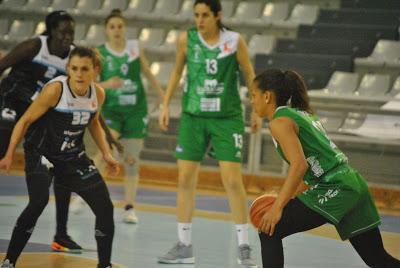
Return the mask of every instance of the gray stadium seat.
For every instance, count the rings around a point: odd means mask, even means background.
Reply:
[[[148,13],[152,11],[154,7],[156,1],[154,0],[131,0],[128,6],[128,7],[124,13],[124,15],[128,17],[144,13]]]
[[[16,8],[24,6],[27,1],[28,0],[3,0],[0,4],[0,9]]]
[[[320,110],[316,112],[322,124],[327,132],[338,132],[343,123],[345,116],[345,112],[339,111],[340,112],[334,111],[326,111]]]
[[[98,25],[94,24],[89,27],[86,37],[86,40],[85,40],[89,45],[93,45],[96,46],[101,44],[105,42],[106,40],[106,38],[103,25]]]
[[[75,12],[79,14],[79,13],[83,13],[84,14],[94,12],[92,11],[100,9],[102,2],[102,0],[78,0],[77,4],[76,5]]]
[[[181,9],[178,14],[177,17],[181,19],[188,20],[192,19],[193,17],[193,7],[194,1],[192,0],[185,0],[182,5]]]
[[[394,96],[393,97],[398,95],[399,93],[400,95],[400,76],[398,76],[395,81],[391,89],[388,93],[390,96]]]
[[[9,28],[10,24],[8,19],[3,18],[1,19],[0,20],[0,36],[3,36],[9,32]]]
[[[361,96],[382,96],[388,92],[390,85],[390,75],[382,74],[366,74],[362,79],[358,88],[355,94]]]
[[[367,114],[353,112],[349,112],[347,116],[342,125],[339,131],[343,132],[347,132],[350,130],[358,129],[363,123],[365,121],[366,115]]]
[[[155,76],[157,80],[161,85],[161,86],[165,87],[168,83],[170,75],[172,72],[174,65],[174,63],[170,62],[153,62],[150,67],[150,68],[152,72]]]
[[[251,20],[258,19],[260,16],[262,11],[263,3],[261,2],[253,2],[241,1],[238,5],[236,9],[235,14],[230,18],[226,18],[225,21],[227,24],[234,25],[239,25],[246,21]]]
[[[335,94],[342,95],[353,94],[353,93],[357,88],[359,81],[359,75],[356,73],[337,71],[335,71],[331,77],[325,89],[324,90],[325,93],[332,94],[337,95]]]
[[[75,27],[74,40],[76,41],[80,41],[85,39],[86,38],[87,28],[86,24],[81,23],[77,23]]]
[[[235,8],[235,2],[233,1],[221,1],[222,9],[223,18],[229,18],[234,14]]]
[[[7,40],[20,41],[26,39],[27,39],[33,35],[34,29],[35,26],[33,21],[21,20],[14,20],[12,23],[8,34],[3,37]]]
[[[386,63],[398,64],[400,68],[400,41],[384,40],[379,40],[376,45],[372,53],[369,57],[363,58],[355,58],[355,64],[357,65],[380,66],[384,65]]]
[[[140,31],[140,29],[135,27],[128,26],[126,29],[126,37],[129,39],[137,39],[139,35]]]
[[[28,1],[23,7],[23,9],[27,11],[32,10],[46,9],[47,8],[50,6],[52,1],[50,0],[28,0]]]
[[[41,35],[46,29],[45,23],[43,22],[39,22],[36,26],[35,28],[34,35]]]
[[[123,11],[127,8],[128,2],[127,4],[127,0],[104,0],[103,4],[100,10],[96,11],[96,14],[101,15],[107,15],[114,9],[119,9],[122,11]]]
[[[177,14],[180,10],[181,0],[158,0],[151,14],[149,14],[153,19],[160,18],[168,16]]]
[[[163,29],[148,28],[144,28],[141,32],[139,38],[144,48],[145,47],[155,47],[160,45],[163,43],[165,36],[165,30]]]
[[[262,23],[270,23],[279,21],[283,21],[288,17],[289,13],[289,4],[286,2],[277,2],[273,3],[269,2],[265,6],[261,16]]]
[[[272,35],[258,35],[258,34],[252,36],[248,44],[248,50],[250,54],[252,57],[256,54],[260,53],[265,54],[269,54],[273,52],[275,45],[276,40],[274,36]]]
[[[319,7],[316,5],[312,5],[296,4],[291,13],[290,17],[285,21],[280,21],[272,22],[274,26],[275,25],[281,27],[296,27],[301,24],[307,25],[311,25],[314,24],[318,16],[319,11]]]
[[[73,9],[76,5],[77,0],[67,0],[69,1],[63,0],[54,0],[49,9],[49,11],[56,10],[68,10]]]

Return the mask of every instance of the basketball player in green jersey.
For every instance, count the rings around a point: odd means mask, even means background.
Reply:
[[[107,38],[107,42],[98,47],[102,61],[102,66],[100,76],[100,85],[105,88],[106,96],[104,104],[102,108],[102,114],[108,127],[111,129],[114,137],[120,139],[124,149],[124,153],[119,160],[124,166],[125,173],[124,180],[125,202],[125,211],[123,217],[123,221],[127,223],[137,223],[138,219],[133,208],[139,177],[139,155],[143,145],[143,140],[147,135],[148,115],[146,95],[140,75],[143,73],[147,78],[152,89],[156,90],[160,101],[163,99],[163,91],[150,70],[148,62],[138,40],[130,39],[126,39],[126,27],[125,20],[120,10],[114,9],[105,20],[105,31]]]
[[[306,87],[303,78],[294,71],[283,71],[276,69],[271,69],[265,71],[256,77],[252,86],[252,102],[254,109],[260,117],[268,119],[272,136],[278,152],[289,165],[287,177],[272,207],[262,218],[259,237],[261,241],[263,267],[284,267],[282,239],[291,234],[312,229],[329,222],[335,226],[340,236],[344,240],[349,239],[352,245],[367,265],[371,267],[400,267],[400,262],[387,253],[383,246],[381,235],[378,227],[380,220],[373,199],[368,190],[368,186],[360,174],[347,164],[347,158],[329,138],[320,122],[310,107]],[[309,185],[309,189],[292,198],[302,180]]]
[[[191,236],[191,224],[195,203],[194,198],[200,163],[209,144],[213,147],[215,155],[219,162],[223,184],[227,192],[233,219],[236,225],[239,248],[238,262],[246,267],[257,267],[256,262],[251,258],[248,234],[247,207],[246,193],[243,185],[241,172],[242,150],[244,129],[243,114],[239,92],[239,68],[240,66],[249,85],[254,77],[254,71],[250,62],[245,41],[238,33],[226,29],[221,22],[221,3],[217,0],[196,0],[194,4],[194,12],[196,27],[190,29],[179,36],[177,43],[176,63],[168,85],[159,119],[160,129],[167,130],[169,120],[169,103],[181,77],[185,64],[187,68],[186,84],[183,90],[182,110],[176,152],[178,162],[179,178],[177,198],[178,242],[172,249],[158,259],[162,263],[194,263]],[[260,121],[254,118],[252,126],[256,129]]]

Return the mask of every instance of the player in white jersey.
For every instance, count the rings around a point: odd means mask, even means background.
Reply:
[[[77,46],[71,53],[68,63],[68,77],[62,76],[49,82],[18,121],[14,128],[6,154],[0,161],[0,169],[9,170],[12,162],[16,147],[25,135],[32,124],[36,125],[34,130],[26,139],[25,146],[32,152],[28,156],[28,165],[34,166],[40,164],[40,158],[34,156],[45,156],[53,165],[54,182],[58,187],[77,193],[88,203],[96,217],[95,234],[99,259],[98,268],[106,268],[111,267],[111,252],[114,233],[113,206],[106,186],[100,174],[92,161],[86,155],[83,140],[84,131],[88,129],[103,155],[103,159],[110,165],[113,172],[118,172],[119,163],[112,157],[109,146],[106,141],[105,134],[99,121],[99,115],[98,111],[104,100],[104,90],[93,82],[96,76],[95,67],[97,63],[96,54],[92,49]],[[25,220],[22,224],[18,223],[14,229],[10,245],[19,244],[18,248],[9,246],[6,258],[0,267],[13,267],[33,231],[34,226],[48,202],[49,190],[47,185],[43,185],[40,189],[36,187],[36,191],[41,191],[41,195],[34,195],[30,193],[30,203],[40,204],[38,206],[28,207],[25,212]],[[23,237],[26,235],[26,239],[17,242],[18,237]]]
[[[12,68],[10,73],[1,81],[0,88],[0,157],[3,157],[7,148],[11,134],[12,129],[16,122],[23,114],[44,85],[46,83],[53,78],[66,73],[66,65],[70,52],[73,47],[72,42],[73,42],[75,22],[71,16],[65,11],[54,11],[47,16],[45,21],[46,27],[46,31],[41,35],[25,41],[19,44],[3,57],[0,60],[0,73],[10,67]],[[79,252],[83,249],[71,239],[67,234],[67,229],[66,225],[68,217],[68,209],[71,193],[62,188],[54,187],[54,191],[56,200],[56,211],[57,225],[56,234],[52,246],[53,250],[68,252]],[[48,173],[48,168],[44,165],[39,165],[35,166],[29,165],[27,156],[31,153],[25,149],[26,163],[25,171],[27,176],[27,181],[28,189],[40,189],[51,184],[52,180],[52,176]],[[22,226],[29,209],[21,215],[18,226]],[[15,241],[24,241],[26,236],[17,238]],[[29,207],[34,207],[40,205],[35,203],[29,203]],[[35,174],[40,174],[40,180],[35,179]],[[20,248],[20,245],[14,245],[10,244],[10,247]],[[40,195],[40,191],[33,190],[33,193]],[[27,131],[30,133],[34,130],[34,126]]]

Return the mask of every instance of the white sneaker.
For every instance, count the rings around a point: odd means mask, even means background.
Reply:
[[[138,223],[138,219],[133,208],[131,208],[129,209],[124,211],[123,220],[125,223],[134,224]]]
[[[7,258],[6,260],[5,260],[1,263],[0,264],[0,268],[14,268],[14,265],[11,263],[10,262]]]
[[[69,208],[70,212],[74,213],[75,214],[80,214],[84,209],[86,205],[86,203],[80,196],[76,196],[70,203],[70,207]]]

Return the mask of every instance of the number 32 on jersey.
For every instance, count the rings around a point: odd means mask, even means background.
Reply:
[[[73,114],[73,118],[71,124],[74,125],[87,125],[89,121],[90,117],[90,112],[84,111],[74,111]]]

